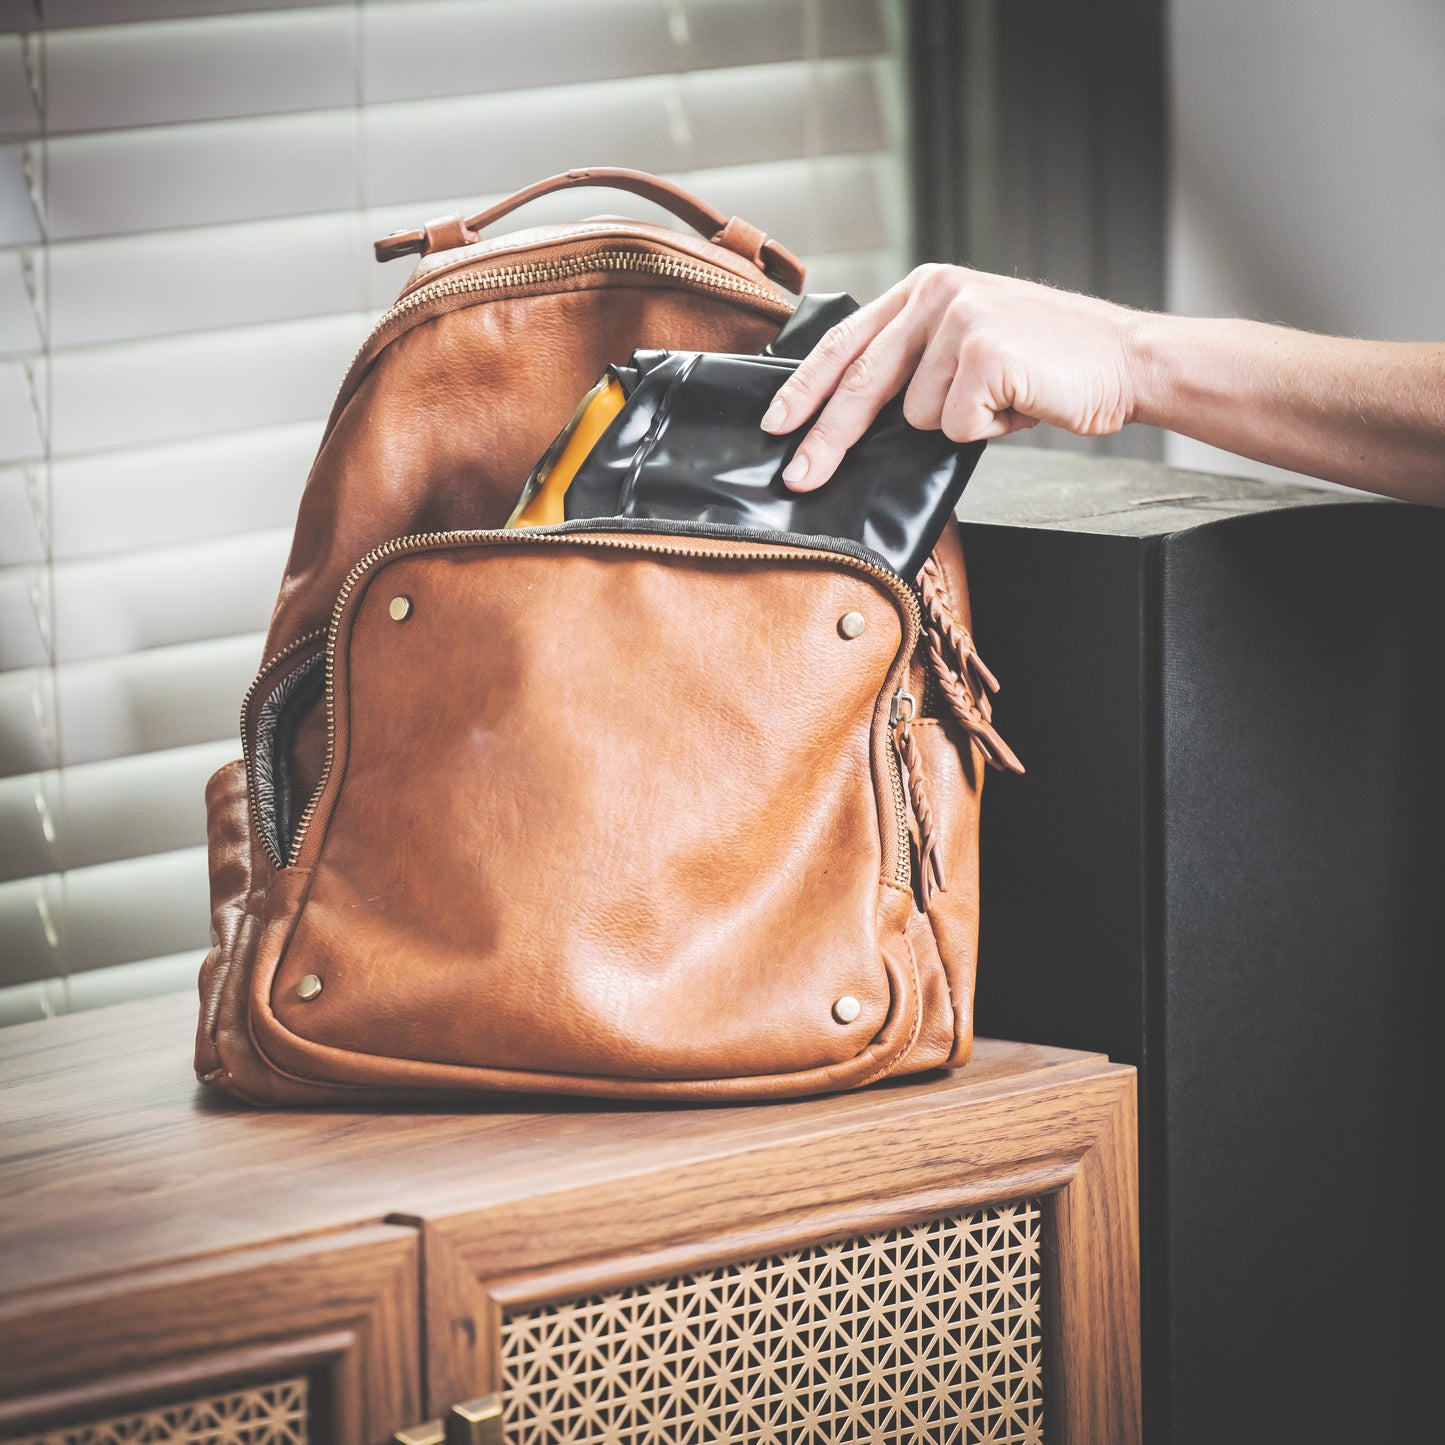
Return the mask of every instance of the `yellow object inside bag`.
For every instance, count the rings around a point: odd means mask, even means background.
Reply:
[[[569,486],[586,457],[625,403],[626,395],[621,385],[609,374],[605,374],[582,398],[572,417],[529,477],[517,505],[506,524],[506,528],[554,525],[565,521],[564,499]]]

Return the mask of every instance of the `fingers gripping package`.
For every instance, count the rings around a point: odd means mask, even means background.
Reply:
[[[260,1105],[449,1099],[506,1091],[668,1099],[765,1099],[836,1090],[968,1060],[978,928],[978,806],[984,765],[1019,768],[989,718],[994,682],[974,648],[954,507],[980,450],[912,429],[888,407],[824,489],[793,495],[779,480],[794,443],[757,427],[770,396],[849,298],[803,298],[801,265],[758,229],[640,172],[591,169],[544,180],[475,218],[450,217],[377,242],[378,257],[419,254],[417,269],[347,371],[307,484],[261,667],[242,707],[243,754],[207,785],[214,944],[203,967],[196,1064],[201,1080]],[[699,234],[610,217],[493,235],[494,223],[532,197],[569,186],[613,186],[660,203]]]
[[[805,428],[784,439],[761,431],[760,421],[777,389],[829,327],[857,308],[851,297],[806,297],[772,344],[756,356],[637,350],[626,366],[609,366],[529,478],[510,524],[569,521],[620,516],[677,523],[707,522],[854,541],[878,556],[902,577],[915,578],[957,504],[983,446],[955,444],[940,432],[916,430],[903,419],[901,395],[890,402],[844,458],[833,481],[816,492],[793,492],[780,476]]]

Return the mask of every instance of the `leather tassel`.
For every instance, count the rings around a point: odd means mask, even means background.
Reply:
[[[918,581],[927,619],[928,628],[948,644],[956,660],[956,670],[961,674],[967,673],[975,699],[975,704],[985,717],[991,717],[990,693],[996,693],[1001,689],[998,680],[981,658],[971,634],[959,624],[952,610],[946,582],[934,558],[930,555],[920,572]]]
[[[910,803],[918,829],[920,884],[922,901],[925,909],[929,907],[935,893],[946,891],[947,884],[938,847],[937,829],[925,786],[921,759],[908,722],[903,720],[895,730],[895,742],[906,776]]]
[[[945,580],[931,555],[919,573],[918,584],[925,613],[930,665],[940,690],[959,724],[979,748],[990,767],[1022,774],[1025,767],[993,727],[990,694],[1000,691],[998,680],[981,660],[970,633],[959,625],[949,605]]]
[[[958,723],[980,749],[989,765],[998,770],[1006,770],[1020,774],[1025,771],[1023,765],[994,727],[988,714],[978,707],[973,694],[959,675],[949,664],[936,633],[929,632],[929,658],[939,689]]]

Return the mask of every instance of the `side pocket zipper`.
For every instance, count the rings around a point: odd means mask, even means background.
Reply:
[[[918,709],[911,693],[901,690],[894,694],[890,707],[889,724],[895,749],[907,782],[907,793],[919,834],[919,882],[923,907],[928,909],[935,893],[946,891],[947,885],[939,849],[939,840],[932,810],[926,791],[921,758],[910,727]]]

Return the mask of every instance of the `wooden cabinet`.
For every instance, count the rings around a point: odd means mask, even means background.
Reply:
[[[1064,1441],[1123,1445],[1138,1438],[1138,1259],[1133,1072],[1094,1055],[981,1040],[970,1068],[836,1097],[768,1105],[692,1108],[511,1100],[473,1109],[268,1113],[232,1106],[197,1089],[188,1072],[190,999],[162,999],[0,1033],[0,1441],[46,1437],[61,1445],[160,1440],[180,1445],[369,1445],[479,1398],[472,1425],[452,1416],[453,1438],[536,1445],[565,1441]]]
[[[236,1445],[302,1445],[319,1440],[351,1445],[377,1440],[420,1410],[418,1283],[419,1246],[412,1230],[380,1225],[207,1257],[19,1294],[0,1305],[0,1430],[6,1438],[49,1439],[64,1445],[160,1439],[180,1444],[235,1440]]]

